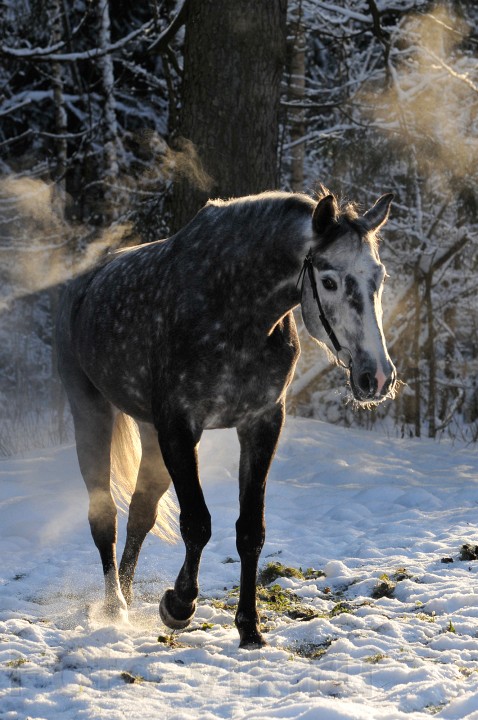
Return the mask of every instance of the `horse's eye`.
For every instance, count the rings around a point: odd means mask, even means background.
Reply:
[[[326,277],[322,279],[322,283],[324,288],[329,291],[336,291],[338,286],[336,282],[333,278],[329,277]]]

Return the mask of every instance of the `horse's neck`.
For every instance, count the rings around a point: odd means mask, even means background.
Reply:
[[[174,268],[172,274],[178,287],[192,287],[198,296],[209,294],[212,301],[233,322],[240,316],[251,323],[259,331],[272,328],[278,320],[300,302],[300,293],[296,286],[302,263],[311,242],[306,237],[305,223],[299,219],[301,227],[293,227],[290,221],[285,225],[270,215],[265,219],[259,216],[247,218],[227,215],[221,219],[221,209],[206,209],[192,223],[170,239],[168,251],[168,265]]]
[[[239,247],[231,247],[230,252],[223,248],[220,259],[209,264],[207,258],[203,267],[204,274],[211,273],[219,278],[217,284],[224,298],[224,309],[233,315],[237,313],[250,320],[259,333],[270,330],[283,316],[300,302],[300,294],[297,288],[297,279],[300,271],[301,261],[297,259],[294,253],[288,253],[281,242],[274,243],[274,238],[261,244],[253,240],[245,233]]]

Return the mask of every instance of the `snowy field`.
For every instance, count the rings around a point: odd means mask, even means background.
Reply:
[[[428,441],[389,439],[369,433],[347,430],[312,421],[289,419],[271,472],[267,500],[267,536],[260,567],[273,563],[302,570],[297,577],[277,577],[261,593],[261,611],[269,645],[261,650],[239,650],[233,615],[239,572],[234,532],[237,509],[238,447],[234,431],[216,431],[205,434],[200,453],[204,489],[213,519],[213,537],[205,551],[201,571],[201,595],[197,615],[188,631],[173,636],[159,623],[157,601],[182,564],[183,545],[168,546],[152,536],[145,543],[136,579],[136,597],[128,625],[110,626],[101,619],[102,580],[99,559],[88,530],[86,495],[71,446],[0,462],[0,719],[140,719],[215,720],[219,718],[319,720],[409,718],[478,719],[478,561],[459,559],[462,544],[478,544],[478,454],[476,448]],[[126,522],[121,518],[120,547]]]

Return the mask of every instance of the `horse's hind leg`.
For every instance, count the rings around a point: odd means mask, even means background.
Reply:
[[[69,368],[68,375],[67,390],[74,422],[77,453],[81,472],[89,494],[89,511],[88,515],[92,536],[100,554],[105,580],[105,611],[113,618],[126,616],[127,607],[120,588],[116,560],[117,511],[110,489],[110,452],[114,417],[112,407],[88,380],[81,370]]]
[[[142,451],[141,461],[135,490],[130,505],[127,529],[127,538],[119,569],[119,575],[122,592],[129,606],[132,602],[133,596],[132,586],[134,574],[142,544],[147,534],[154,526],[157,516],[159,500],[170,485],[171,479],[163,460],[154,426],[143,423],[139,423]]]

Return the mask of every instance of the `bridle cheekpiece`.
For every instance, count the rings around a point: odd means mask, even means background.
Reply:
[[[315,300],[319,311],[319,318],[323,327],[333,346],[336,353],[338,363],[346,369],[350,369],[351,365],[351,354],[349,350],[341,345],[324,312],[321,302],[314,273],[313,260],[313,255],[310,249],[304,260],[297,282],[296,287],[301,283],[301,297],[302,299],[305,276],[308,275],[311,286],[314,300]],[[339,356],[342,351],[347,352],[350,358],[348,364],[343,361]]]

